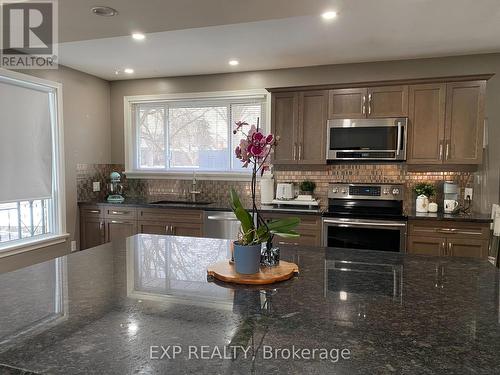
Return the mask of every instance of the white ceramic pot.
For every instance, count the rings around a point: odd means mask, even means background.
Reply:
[[[428,211],[429,202],[428,198],[424,195],[421,195],[417,197],[416,202],[416,212],[423,213],[427,213]]]

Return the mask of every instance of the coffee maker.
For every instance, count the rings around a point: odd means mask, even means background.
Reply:
[[[445,181],[443,188],[443,194],[444,200],[443,205],[445,213],[454,213],[459,207],[459,201],[458,203],[459,195],[459,188],[458,184],[452,181]]]

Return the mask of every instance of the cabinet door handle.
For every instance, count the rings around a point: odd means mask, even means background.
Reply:
[[[175,228],[172,224],[171,229],[171,234],[174,235],[175,235]]]
[[[451,256],[452,254],[452,242],[450,242],[452,241],[448,242],[448,255]]]
[[[440,141],[439,148],[439,160],[443,160],[443,142],[445,141]]]
[[[100,230],[103,231],[104,229],[104,223],[102,220],[99,225]]]
[[[365,115],[366,115],[366,96],[364,95],[362,99],[362,114]]]
[[[168,234],[169,234],[169,227],[167,224],[165,227],[165,233]]]
[[[121,221],[119,221],[111,220],[111,223],[116,224],[125,224],[125,222]]]
[[[111,214],[119,215],[123,215],[128,213],[128,211],[111,211]]]
[[[297,145],[298,144],[294,143],[293,150],[293,160],[296,160],[297,149]]]
[[[443,255],[447,255],[446,247],[445,242],[444,240],[441,245],[442,247],[442,251]]]
[[[90,210],[87,212],[91,213],[95,213],[99,214],[101,212],[98,210]]]
[[[298,150],[298,160],[301,160],[302,158],[302,143],[299,143]]]
[[[449,150],[450,148],[449,141],[446,141],[446,145],[445,160],[448,160],[449,156]]]
[[[368,115],[371,115],[372,110],[371,106],[372,102],[372,94],[369,94],[368,97]]]

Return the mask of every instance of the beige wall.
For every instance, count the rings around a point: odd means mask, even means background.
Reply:
[[[62,83],[63,87],[63,110],[64,132],[65,165],[67,230],[71,235],[71,239],[78,239],[79,233],[77,214],[76,163],[110,163],[111,159],[110,146],[111,142],[110,119],[110,91],[109,82],[73,69],[60,66],[58,70],[46,70],[20,71],[42,78]]]
[[[157,78],[111,82],[111,125],[112,133],[111,144],[112,152],[111,157],[113,163],[124,163],[123,111],[123,97],[129,95],[214,91],[317,84],[332,83],[343,83],[429,77],[463,75],[483,73],[500,73],[500,54],[465,56],[429,59],[422,59],[382,62],[335,65],[225,74],[166,78]],[[489,135],[490,143],[500,140],[500,106],[498,102],[500,98],[500,76],[495,76],[489,81],[487,91],[487,115],[489,123]],[[500,148],[489,147],[488,191],[483,194],[488,197],[488,203],[499,200],[499,190]]]

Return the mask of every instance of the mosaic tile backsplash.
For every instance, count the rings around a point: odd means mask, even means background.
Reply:
[[[442,182],[447,181],[453,181],[458,183],[462,192],[465,187],[471,186],[473,179],[473,172],[409,172],[404,164],[340,164],[326,166],[322,169],[313,171],[307,170],[296,171],[280,170],[274,173],[276,182],[292,182],[299,183],[304,180],[313,180],[316,184],[315,196],[321,200],[322,207],[326,207],[328,184],[333,182],[348,183],[380,183],[401,184],[405,185],[405,212],[410,212],[414,207],[415,195],[412,188],[419,182],[428,182],[435,184],[437,188],[436,202],[442,202]],[[149,179],[124,179],[125,195],[129,198],[142,198],[148,201],[163,200],[181,200],[190,198],[191,180]],[[124,166],[120,164],[78,164],[77,169],[77,178],[78,200],[82,202],[87,201],[104,200],[107,194],[107,184],[109,180],[109,174],[113,171],[124,172]],[[214,202],[224,205],[227,204],[229,187],[236,189],[245,205],[251,206],[251,190],[249,182],[242,182],[198,180],[197,189],[202,193],[196,198],[200,200]],[[101,182],[101,191],[96,193],[92,192],[92,184],[95,180]],[[258,200],[259,202],[259,190],[257,189]]]

